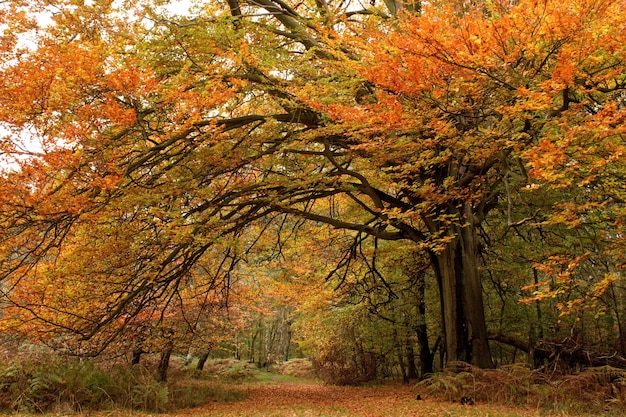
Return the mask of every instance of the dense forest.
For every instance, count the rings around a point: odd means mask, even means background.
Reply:
[[[84,358],[106,356],[140,363],[146,355],[158,355],[158,377],[165,380],[172,355],[198,359],[198,370],[212,357],[235,357],[264,367],[295,357],[309,357],[324,380],[350,385],[384,377],[418,379],[460,364],[487,369],[522,363],[539,370],[575,371],[590,367],[626,368],[626,241],[626,25],[622,0],[369,0],[200,0],[175,4],[157,0],[12,0],[0,3],[0,220],[1,338],[49,348],[61,354]]]

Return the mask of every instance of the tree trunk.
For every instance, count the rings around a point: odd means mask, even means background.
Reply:
[[[609,287],[609,294],[612,300],[614,306],[612,306],[616,322],[618,333],[618,340],[617,340],[619,352],[622,355],[626,354],[626,336],[624,332],[624,322],[621,313],[621,305],[623,301],[624,297],[617,294],[622,291],[616,288],[615,282],[612,282]]]
[[[418,379],[419,377],[418,370],[416,366],[414,349],[410,339],[407,336],[406,341],[406,347],[405,345],[407,364],[407,375],[408,379]]]
[[[193,349],[190,345],[189,347],[185,358],[183,365],[184,364],[185,367],[190,365],[193,360]]]
[[[143,352],[141,348],[136,348],[132,351],[132,355],[131,364],[132,366],[141,364],[140,363],[141,356],[143,353]]]
[[[259,333],[259,329],[255,326],[251,326],[254,328],[254,332],[252,334],[250,338],[249,346],[249,362],[254,363],[256,362],[255,355],[255,347],[257,338]]]
[[[207,348],[205,351],[199,358],[196,368],[198,371],[202,371],[204,367],[212,349],[211,348]]]
[[[290,322],[286,322],[285,325],[287,327],[286,332],[286,338],[284,346],[283,357],[283,359],[285,362],[289,360],[289,356],[291,343],[292,333],[291,326]]]
[[[157,380],[160,382],[165,382],[167,379],[167,373],[168,371],[170,358],[173,351],[173,347],[170,343],[161,354],[160,359],[157,370]]]
[[[426,323],[417,325],[415,329],[420,348],[419,355],[419,379],[424,379],[426,375],[434,373],[434,348],[432,351],[429,347],[429,342],[427,332]]]
[[[454,236],[447,244],[443,250],[432,254],[433,264],[440,287],[444,337],[444,350],[446,357],[446,363],[452,363],[458,361],[464,361],[482,368],[493,368],[493,364],[488,343],[482,292],[482,288],[478,266],[477,236],[470,205],[464,205],[464,210],[459,217],[461,226],[452,226],[449,235]]]
[[[403,384],[409,384],[410,381],[407,373],[407,369],[405,365],[403,356],[401,350],[398,349],[397,354],[398,362],[401,373]]]
[[[385,6],[386,4],[387,9],[391,15],[396,16],[402,9],[418,13],[421,11],[421,0],[401,0],[403,1],[395,0],[384,0]],[[374,4],[373,0],[371,4]]]
[[[409,384],[409,378],[407,372],[407,367],[404,360],[405,356],[403,350],[403,344],[400,339],[398,335],[397,329],[394,327],[393,333],[394,337],[394,344],[399,367],[400,368],[403,384]]]
[[[416,320],[415,331],[419,347],[419,370],[420,368],[419,378],[423,379],[425,375],[434,373],[433,363],[434,359],[434,351],[430,350],[426,319],[425,278],[424,272],[423,272],[417,281],[416,296]]]

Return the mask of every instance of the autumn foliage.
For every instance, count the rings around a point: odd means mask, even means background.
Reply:
[[[622,0],[384,2],[361,10],[350,2],[261,0],[197,1],[188,13],[174,14],[156,2],[15,1],[0,5],[0,153],[4,166],[0,179],[0,273],[3,301],[2,332],[82,357],[107,352],[160,353],[165,369],[172,353],[249,352],[251,360],[265,366],[296,351],[314,357],[330,375],[349,367],[358,381],[400,373],[406,381],[462,360],[484,369],[524,360],[537,367],[626,366],[626,312],[624,304],[625,150],[626,27]]]

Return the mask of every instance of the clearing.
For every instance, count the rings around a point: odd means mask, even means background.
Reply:
[[[157,415],[163,417],[223,417],[246,416],[271,417],[396,417],[435,417],[487,416],[522,417],[556,415],[573,415],[538,409],[534,410],[487,404],[463,405],[459,403],[444,402],[426,398],[422,400],[416,400],[416,388],[412,385],[381,385],[362,387],[341,387],[310,383],[273,382],[268,384],[247,383],[230,386],[235,390],[241,391],[245,394],[243,399],[230,402],[212,402],[200,407],[179,410],[171,414],[160,414],[131,411],[111,411],[85,414],[84,417],[145,417]]]

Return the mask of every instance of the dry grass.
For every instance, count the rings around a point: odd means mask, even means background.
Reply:
[[[522,365],[507,366],[494,370],[484,370],[461,363],[452,371],[436,375],[419,384],[420,391],[425,394],[449,401],[458,401],[462,398],[469,398],[473,401],[484,403],[499,404],[527,407],[565,415],[585,412],[606,415],[626,415],[626,371],[610,367],[594,368],[575,374],[546,373],[534,370]]]
[[[282,375],[292,376],[294,377],[306,379],[315,379],[316,375],[311,361],[307,359],[294,359],[281,363],[278,367],[278,373]]]

